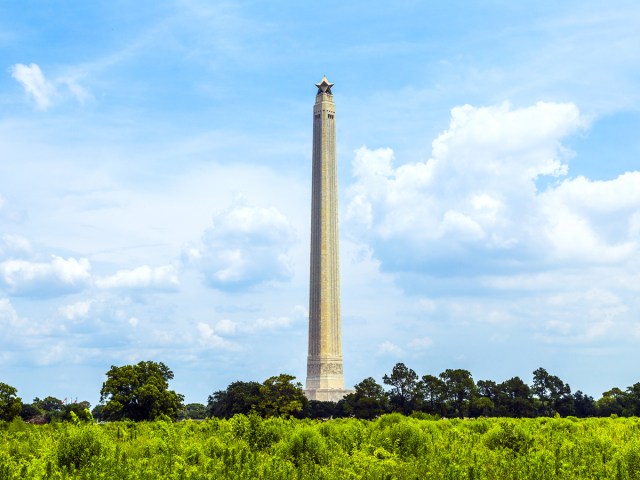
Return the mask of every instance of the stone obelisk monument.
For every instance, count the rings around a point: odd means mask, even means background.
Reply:
[[[344,389],[341,335],[339,257],[336,134],[335,106],[331,89],[333,85],[324,76],[320,83],[316,84],[318,89],[313,112],[312,192],[311,227],[310,282],[309,317],[309,337],[306,387],[305,394],[310,400],[337,401],[349,392]]]

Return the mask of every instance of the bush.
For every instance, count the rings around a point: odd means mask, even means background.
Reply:
[[[312,428],[304,426],[300,426],[293,434],[290,438],[285,447],[286,456],[290,459],[298,466],[308,462],[319,464],[324,464],[328,462],[328,453],[325,439],[321,436],[319,432]]]
[[[57,454],[58,467],[70,469],[72,468],[79,469],[91,464],[95,460],[99,458],[104,449],[102,436],[100,431],[96,428],[92,427],[80,427],[71,429],[69,434],[62,437],[58,445]]]
[[[518,426],[512,422],[502,422],[491,429],[486,433],[485,440],[487,447],[493,450],[500,449],[509,449],[517,453],[521,453],[529,449],[532,443],[532,438],[529,432],[524,431],[522,427]]]

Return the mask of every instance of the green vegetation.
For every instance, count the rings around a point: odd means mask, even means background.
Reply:
[[[0,382],[0,420],[10,420],[19,415],[22,408],[22,401],[17,395],[17,389],[9,385]]]
[[[168,381],[174,378],[173,373],[163,362],[142,361],[135,365],[127,365],[120,367],[112,366],[107,373],[107,379],[103,384],[101,391],[101,403],[107,401],[101,412],[103,418],[109,420],[117,420],[128,419],[138,421],[155,419],[165,415],[175,420],[184,407],[182,395],[168,389]]]
[[[141,362],[136,365],[110,368],[101,391],[101,403],[90,412],[88,402],[70,403],[49,396],[23,405],[15,388],[0,382],[0,479],[197,479],[211,478],[280,479],[523,479],[640,479],[640,387],[640,382],[624,390],[612,388],[597,401],[581,392],[571,393],[570,386],[541,368],[534,371],[531,387],[517,376],[499,383],[489,380],[475,381],[467,370],[448,369],[438,375],[420,375],[400,362],[382,380],[387,389],[369,377],[355,386],[354,392],[337,403],[306,400],[300,383],[286,373],[258,382],[235,382],[208,397],[208,405],[193,403],[183,406],[183,397],[168,388],[174,373],[163,363]]]
[[[324,422],[317,420],[237,415],[229,419],[212,418],[204,421],[113,422],[102,424],[75,422],[30,425],[19,419],[0,423],[0,479],[196,479],[215,478],[274,479],[411,479],[422,478],[445,479],[640,479],[640,418],[566,418],[504,419],[495,418],[438,420],[404,416],[395,412],[374,420],[338,419]]]

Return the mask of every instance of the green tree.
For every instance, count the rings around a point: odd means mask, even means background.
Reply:
[[[260,393],[261,397],[259,406],[260,412],[266,417],[279,416],[289,417],[301,411],[306,407],[307,401],[302,389],[302,384],[299,382],[293,383],[296,377],[288,374],[280,374],[280,375],[267,378],[260,388]]]
[[[94,419],[99,422],[103,420],[103,415],[104,405],[98,404],[91,411],[91,413]]]
[[[530,388],[523,380],[518,377],[514,377],[497,385],[497,393],[495,401],[494,400],[496,416],[523,417],[531,417],[535,416],[535,409]]]
[[[62,416],[64,407],[63,401],[55,397],[51,396],[48,396],[43,399],[36,397],[33,401],[33,405],[40,409],[44,411],[44,415],[47,422],[56,421],[60,420]]]
[[[227,389],[215,392],[208,397],[208,403],[207,407],[209,415],[221,418],[230,418],[236,414],[247,414],[253,410],[257,409],[261,401],[260,383],[253,381],[247,382],[241,381],[237,381],[230,384]]]
[[[342,401],[343,410],[346,415],[353,415],[358,418],[371,419],[378,417],[387,411],[388,407],[388,400],[383,387],[376,382],[373,378],[368,377],[354,387],[356,392],[347,395]]]
[[[36,404],[32,403],[30,404],[23,404],[22,408],[20,412],[20,415],[23,420],[27,421],[38,418],[44,423],[45,421],[45,411],[37,406]]]
[[[390,375],[383,375],[383,383],[391,387],[389,394],[391,406],[394,411],[401,412],[408,415],[416,408],[416,401],[418,397],[418,376],[415,371],[407,367],[403,363],[399,363],[394,366]]]
[[[17,389],[7,384],[0,382],[0,420],[10,421],[19,415],[22,409],[22,401],[20,397],[17,397]]]
[[[625,409],[623,413],[626,416],[640,416],[640,383],[635,383],[635,384],[627,388],[625,393],[626,401]]]
[[[579,417],[591,417],[596,415],[597,411],[593,397],[589,396],[578,390],[573,395],[573,402],[575,411],[575,415]]]
[[[207,408],[204,404],[198,403],[191,403],[186,405],[180,413],[179,418],[181,419],[185,419],[202,420],[207,418]]]
[[[104,419],[111,420],[129,419],[135,421],[152,420],[164,414],[174,420],[183,408],[183,396],[168,388],[168,381],[173,379],[173,372],[162,362],[142,361],[135,365],[127,365],[120,367],[112,366],[106,374],[107,378],[100,391],[100,402],[105,404],[102,414]]]
[[[75,403],[70,403],[64,406],[63,411],[61,415],[61,420],[66,421],[71,421],[73,417],[72,412],[79,420],[87,422],[94,420],[90,410],[90,404],[87,400]]]
[[[495,403],[498,393],[498,386],[495,381],[489,380],[479,380],[476,384],[476,389],[477,395],[472,402],[470,415],[475,417],[480,416],[491,416],[495,415]]]
[[[564,416],[573,414],[573,399],[569,385],[565,383],[558,377],[550,374],[543,368],[539,368],[533,372],[533,386],[532,390],[538,399],[538,414],[542,416],[553,416],[557,412]]]
[[[485,397],[492,401],[494,401],[498,392],[498,390],[496,382],[491,380],[479,380],[476,385],[478,396]]]
[[[473,398],[476,394],[476,387],[470,372],[463,369],[448,369],[438,375],[444,384],[445,397],[450,413],[455,416],[462,418],[469,415],[469,409]]]
[[[597,410],[599,416],[608,416],[615,414],[620,416],[624,415],[628,404],[628,394],[616,386],[608,391],[604,392],[601,398],[595,402]]]
[[[442,416],[446,414],[445,393],[446,386],[443,380],[433,375],[428,375],[423,376],[417,385],[417,389],[419,400],[418,402],[420,409],[428,413]]]
[[[313,400],[309,400],[306,407],[302,413],[303,418],[324,419],[343,416],[345,412],[343,403],[339,402]]]

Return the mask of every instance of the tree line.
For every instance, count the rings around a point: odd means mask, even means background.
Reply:
[[[381,385],[370,376],[354,386],[354,391],[338,402],[305,401],[295,416],[311,418],[348,417],[371,419],[386,413],[398,412],[406,415],[423,414],[435,417],[511,417],[566,416],[587,417],[616,415],[621,416],[640,416],[640,382],[623,390],[615,388],[605,392],[599,401],[579,390],[573,394],[569,385],[543,368],[536,369],[533,373],[533,381],[530,386],[517,376],[499,383],[492,380],[480,380],[476,383],[467,369],[447,369],[438,375],[425,374],[421,377],[412,369],[401,363],[397,363],[389,374],[384,374]],[[259,408],[259,384],[255,382],[233,382],[224,390],[216,392],[209,397],[208,412],[210,416],[229,417],[237,413],[261,412]]]
[[[499,383],[492,380],[474,381],[470,372],[463,369],[448,369],[436,376],[428,374],[421,376],[402,363],[396,364],[390,373],[383,376],[381,385],[370,376],[354,386],[354,391],[336,403],[306,400],[301,384],[292,375],[282,374],[268,378],[262,383],[254,381],[236,381],[209,396],[207,404],[193,403],[184,405],[184,396],[169,389],[169,380],[173,379],[173,372],[162,362],[144,361],[137,364],[110,368],[100,391],[100,403],[91,410],[88,401],[66,403],[54,397],[35,398],[31,404],[23,403],[14,387],[0,382],[0,420],[8,421],[18,416],[33,423],[47,423],[53,421],[129,420],[138,421],[165,418],[176,420],[189,418],[202,419],[209,417],[229,418],[236,414],[254,413],[264,417],[278,416],[304,418],[350,417],[371,419],[386,413],[418,414],[439,417],[507,417],[570,416],[583,417],[606,416],[640,416],[640,382],[625,389],[613,388],[597,400],[579,390],[573,394],[569,385],[543,368],[533,371],[533,384],[529,385],[517,376]]]

